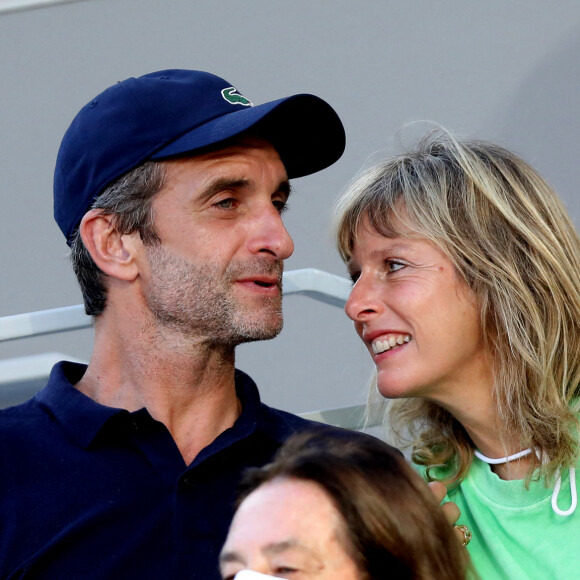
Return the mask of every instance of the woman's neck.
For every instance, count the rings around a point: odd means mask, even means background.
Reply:
[[[510,433],[502,424],[497,414],[491,395],[491,388],[470,391],[464,398],[455,398],[451,404],[443,405],[463,426],[478,451],[490,459],[501,459],[518,453],[528,448],[530,444],[522,441],[515,433]],[[524,479],[534,459],[533,454],[528,454],[504,463],[489,466],[503,480]]]

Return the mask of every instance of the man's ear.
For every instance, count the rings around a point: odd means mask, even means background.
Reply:
[[[87,212],[83,218],[79,227],[81,237],[86,248],[95,263],[105,274],[121,280],[132,281],[138,276],[139,272],[135,259],[136,251],[136,243],[141,243],[139,234],[123,235],[115,228],[113,216],[98,209],[92,209]]]

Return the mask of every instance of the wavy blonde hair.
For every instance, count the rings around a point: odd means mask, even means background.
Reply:
[[[478,299],[483,337],[494,364],[493,396],[504,440],[516,438],[537,452],[535,462],[530,468],[528,482],[537,466],[548,479],[559,469],[573,464],[577,456],[578,390],[580,382],[580,242],[570,217],[554,191],[530,165],[501,146],[479,141],[460,141],[440,128],[426,135],[414,149],[364,171],[340,198],[336,210],[336,232],[339,251],[344,261],[349,261],[362,220],[367,216],[372,227],[389,238],[398,235],[395,225],[399,219],[444,251]],[[473,459],[473,444],[460,423],[450,413],[435,403],[413,398],[395,401],[390,407],[390,419],[396,432],[408,430],[413,446],[413,461],[429,468],[447,466],[446,483],[461,481]]]

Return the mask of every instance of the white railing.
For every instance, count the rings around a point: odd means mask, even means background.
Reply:
[[[13,12],[37,8],[46,7],[54,5],[75,2],[80,0],[0,0],[0,13],[4,13]]]

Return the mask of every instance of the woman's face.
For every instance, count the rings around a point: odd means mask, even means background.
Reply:
[[[232,579],[237,572],[244,569],[252,570],[277,577],[295,580],[359,580],[360,576],[354,562],[344,548],[339,538],[345,524],[342,518],[323,489],[315,483],[296,479],[274,479],[256,489],[243,501],[235,515],[220,558],[221,576],[226,580]]]
[[[458,276],[452,263],[441,250],[425,239],[420,238],[400,223],[396,224],[402,233],[400,237],[388,238],[381,235],[365,220],[359,229],[348,268],[355,283],[345,308],[347,315],[354,321],[355,329],[367,347],[376,365],[378,376],[378,389],[383,396],[390,398],[418,396],[453,406],[463,397],[467,404],[475,394],[477,385],[481,385],[486,393],[491,390],[491,367],[483,342],[476,296]]]

